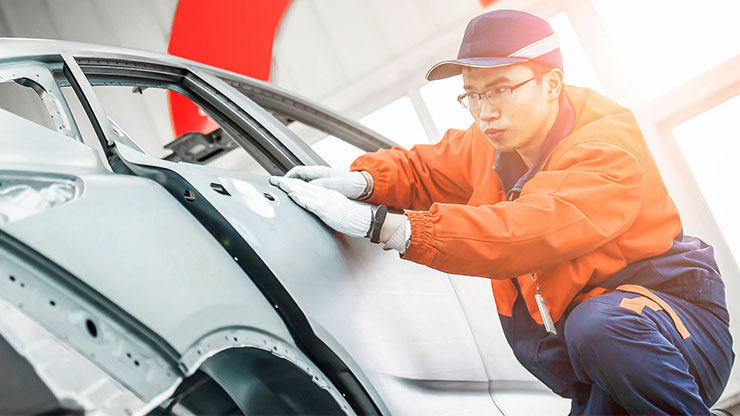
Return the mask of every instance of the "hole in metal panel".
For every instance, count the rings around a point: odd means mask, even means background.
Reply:
[[[97,328],[95,324],[92,320],[88,319],[87,321],[86,319],[86,328],[90,336],[94,338],[97,338],[98,334],[98,332]]]
[[[275,201],[275,196],[267,192],[266,192],[262,194],[264,195],[263,196],[270,201],[273,202]]]
[[[230,194],[224,187],[224,186],[218,183],[211,183],[210,185],[213,190],[218,193],[223,195],[230,196]]]
[[[10,275],[9,278],[10,281],[15,282],[16,280],[16,278],[12,275]]]
[[[56,302],[54,300],[50,300],[49,302],[52,307],[56,306]]]

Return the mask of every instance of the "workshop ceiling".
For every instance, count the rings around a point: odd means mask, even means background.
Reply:
[[[425,69],[438,60],[455,55],[462,31],[470,18],[482,10],[478,0],[451,1],[447,0],[407,0],[400,2],[393,0],[292,0],[277,34],[272,65],[272,82],[304,96],[329,105],[351,116],[358,117],[393,99],[391,90],[397,90],[406,84],[422,82]],[[110,0],[26,0],[0,3],[0,36],[47,38],[97,43],[163,52],[167,51],[177,0],[130,0],[125,2]]]
[[[482,10],[478,0],[459,1],[441,0],[409,0],[401,2],[393,0],[375,0],[370,2],[361,0],[294,0],[286,13],[275,43],[273,67],[273,82],[313,99],[321,100],[352,84],[361,83],[378,70],[392,74],[391,78],[403,78],[407,75],[421,79],[425,72],[419,71],[420,65],[432,64],[440,57],[455,56],[462,31],[470,18]],[[438,45],[433,52],[421,58],[422,62],[409,62],[405,56],[418,56],[418,49],[440,35],[453,30],[456,34],[453,43]],[[370,92],[380,85],[365,85]]]
[[[68,0],[64,1],[42,0],[0,1],[0,36],[44,38],[96,43],[162,52],[166,52],[174,13],[178,0],[129,0],[125,1],[107,0]]]

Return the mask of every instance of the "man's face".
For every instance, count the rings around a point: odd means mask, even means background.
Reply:
[[[492,68],[476,68],[462,67],[465,93],[482,93],[493,89],[494,103],[483,97],[478,106],[473,105],[470,109],[478,127],[498,151],[506,152],[527,150],[534,147],[539,148],[552,123],[553,95],[546,81],[537,79],[528,82],[510,92],[505,88],[499,88],[499,92],[503,90],[503,94],[496,94],[495,88],[515,86],[534,77],[534,73],[529,66],[521,64]]]

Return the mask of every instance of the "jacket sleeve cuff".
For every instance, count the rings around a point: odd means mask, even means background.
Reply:
[[[402,257],[407,260],[426,265],[431,264],[434,249],[433,245],[434,237],[434,229],[432,221],[432,214],[427,211],[406,211],[405,214],[409,219],[411,228],[411,239],[408,248]]]

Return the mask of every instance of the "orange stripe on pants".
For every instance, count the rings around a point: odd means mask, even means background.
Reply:
[[[664,310],[672,320],[676,328],[684,340],[690,337],[690,333],[671,306],[659,297],[649,290],[639,285],[634,285],[628,284],[617,287],[616,290],[642,295],[644,298],[623,299],[619,306],[621,306],[641,314],[645,305],[654,310]]]

